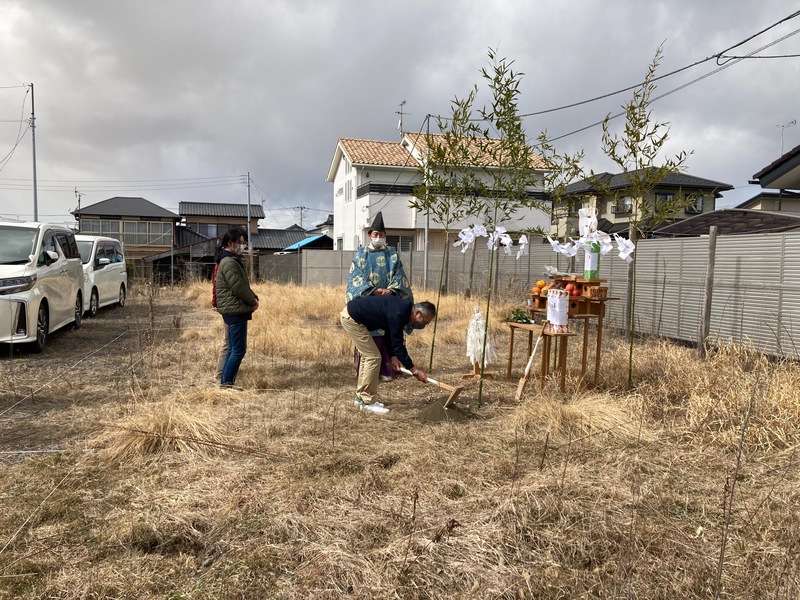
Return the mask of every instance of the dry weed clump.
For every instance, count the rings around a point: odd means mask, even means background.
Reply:
[[[101,447],[97,457],[103,462],[116,463],[137,460],[155,460],[165,453],[176,452],[206,457],[219,452],[229,441],[224,424],[220,422],[219,414],[208,407],[185,404],[179,395],[153,402],[138,405],[132,413],[107,426],[106,430],[89,443],[94,447]]]
[[[548,436],[551,442],[558,445],[565,443],[572,439],[589,436],[605,437],[621,441],[651,441],[656,438],[647,425],[642,423],[639,411],[633,410],[631,403],[623,402],[609,394],[600,394],[591,393],[578,395],[571,403],[565,403],[558,399],[543,395],[538,395],[521,406],[516,412],[520,428],[530,435]]]
[[[642,407],[650,417],[681,434],[696,436],[704,442],[710,441],[724,447],[731,447],[738,443],[747,416],[747,428],[744,439],[749,448],[782,449],[800,442],[800,372],[794,362],[775,361],[756,351],[737,345],[722,345],[703,360],[698,358],[696,349],[678,345],[664,340],[649,339],[637,342],[634,355],[634,380],[636,397],[640,398]],[[608,345],[610,351],[603,361],[608,367],[604,375],[604,383],[614,378],[622,390],[627,379],[627,344],[617,340]]]

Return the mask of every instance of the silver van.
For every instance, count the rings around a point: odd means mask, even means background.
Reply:
[[[37,222],[12,222],[0,221],[0,343],[29,343],[34,351],[40,352],[44,349],[49,333],[68,324],[80,327],[83,310],[83,273],[79,252],[73,231],[67,227]]]
[[[128,280],[122,243],[114,238],[77,234],[75,238],[80,252],[84,273],[83,286],[84,308],[86,315],[92,317],[96,316],[99,308],[113,304],[118,304],[121,308],[125,304]]]

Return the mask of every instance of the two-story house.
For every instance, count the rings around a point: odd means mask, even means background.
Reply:
[[[401,250],[424,250],[426,229],[428,233],[428,249],[439,250],[444,247],[444,227],[426,214],[413,208],[410,204],[414,197],[414,188],[424,183],[419,167],[426,163],[427,149],[426,135],[405,132],[399,142],[380,141],[345,138],[339,138],[326,180],[333,184],[333,237],[336,249],[353,250],[367,242],[367,229],[377,213],[382,212],[387,232],[387,243]],[[537,209],[521,209],[513,217],[512,222],[502,223],[509,231],[541,228],[547,231],[550,221],[549,212]],[[545,163],[535,155],[532,171],[541,173],[545,170]],[[476,173],[484,173],[489,169],[501,167],[489,163],[473,167]],[[451,224],[451,231],[457,231],[475,220],[474,218]],[[530,189],[528,193],[541,200],[545,198],[541,190]]]
[[[551,223],[551,236],[562,239],[576,236],[578,223],[577,209],[588,206],[590,198],[595,197],[598,214],[598,228],[607,233],[627,234],[631,220],[636,221],[642,233],[647,234],[665,223],[650,222],[646,216],[634,214],[638,204],[630,194],[630,182],[628,173],[611,174],[606,172],[574,183],[567,186],[565,198],[558,206],[554,206]],[[723,191],[732,189],[732,185],[681,173],[669,173],[656,185],[642,203],[646,213],[651,214],[657,206],[681,205],[668,216],[668,222],[674,222],[715,210],[715,203]]]
[[[184,219],[185,226],[197,233],[210,238],[222,237],[227,231],[233,228],[238,228],[244,231],[248,231],[248,204],[240,204],[192,202],[179,202],[179,213]],[[249,231],[251,237],[258,235],[258,220],[266,217],[263,208],[260,204],[249,204],[250,226]]]
[[[800,144],[781,156],[773,162],[754,174],[751,183],[759,183],[764,190],[756,196],[738,205],[737,208],[780,212],[800,213]]]
[[[180,216],[141,197],[114,197],[95,204],[79,208],[72,212],[78,224],[78,232],[83,234],[108,236],[119,240],[124,244],[126,255],[129,259],[137,259],[170,250],[173,246],[174,226],[181,220]]]

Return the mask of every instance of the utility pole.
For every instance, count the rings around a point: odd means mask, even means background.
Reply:
[[[78,192],[76,186],[74,189],[75,195],[77,199],[77,209],[76,214],[77,212],[78,229],[78,233],[82,233],[81,220],[80,216],[81,202],[81,198],[84,194]]]
[[[38,188],[37,181],[36,158],[35,131],[35,120],[34,97],[34,84],[30,83],[31,101],[31,115],[30,122],[32,146],[33,170],[33,213],[34,221],[38,221]]]
[[[296,206],[298,207],[294,207],[294,209],[300,211],[300,226],[303,227],[303,217],[304,211],[310,210],[308,209],[310,208],[303,206]]]
[[[253,252],[252,240],[251,219],[251,181],[249,171],[247,173],[247,235],[249,262],[249,277],[252,283],[254,277]]]

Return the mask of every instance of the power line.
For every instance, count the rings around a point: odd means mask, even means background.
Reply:
[[[721,65],[733,59],[731,57],[726,61],[721,63],[720,60],[723,56],[723,55],[731,50],[740,46],[771,29],[784,22],[792,19],[800,15],[800,11],[795,11],[795,12],[780,20],[740,42],[720,52],[716,55],[717,59],[717,64]]]
[[[650,102],[654,102],[694,84],[744,60],[754,54],[783,41],[790,37],[800,33],[800,29],[796,29],[788,34],[753,51],[747,55],[724,63],[719,67],[709,72],[665,93],[652,98]],[[550,139],[551,142],[579,133],[602,124],[606,119],[604,119],[581,128],[559,136]],[[607,117],[609,121],[624,115],[624,111]]]
[[[705,58],[665,74],[652,78],[651,82],[655,82],[666,78],[707,62],[713,59],[717,59],[718,65],[721,58],[728,58],[727,62],[735,58],[763,58],[755,57],[751,53],[743,57],[731,57],[725,56],[726,52],[738,47],[782,23],[800,15],[800,11],[797,11],[732,46]],[[642,82],[636,84],[584,100],[552,108],[521,114],[521,118],[546,114],[580,106],[611,97],[640,87]],[[764,57],[769,58],[795,57],[799,55],[784,55],[786,56]],[[440,119],[448,120],[450,118],[437,115]],[[483,121],[483,118],[475,118],[471,121]],[[786,36],[774,42],[782,41]],[[762,47],[766,48],[775,43]]]

